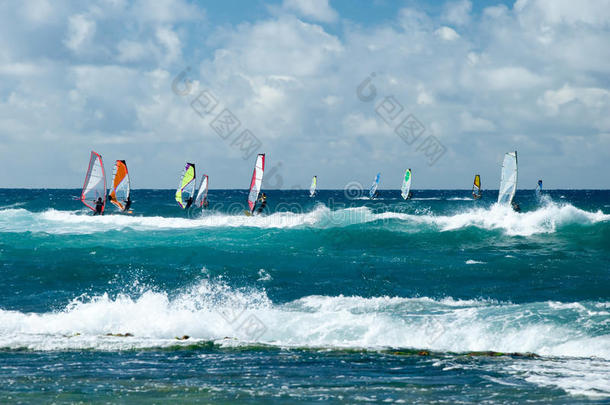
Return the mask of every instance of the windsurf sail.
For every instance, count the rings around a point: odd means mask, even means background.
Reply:
[[[248,197],[248,203],[251,214],[254,211],[255,207],[261,187],[263,178],[265,161],[265,154],[258,154],[255,165],[251,181],[249,194]]]
[[[112,189],[110,193],[110,202],[112,203],[121,210],[125,210],[125,203],[130,195],[130,180],[128,171],[125,160],[116,160],[113,172],[113,176]]]
[[[317,176],[313,176],[310,188],[310,197],[312,197],[314,196],[316,192],[317,182]]]
[[[103,201],[102,214],[105,208],[106,198],[106,181],[102,158],[100,155],[91,150],[90,161],[80,199],[85,205],[92,210],[95,211],[96,200],[101,197]]]
[[[516,191],[517,185],[518,170],[517,165],[517,151],[513,152],[509,152],[505,154],[501,174],[501,181],[498,198],[498,203],[504,205],[510,205],[514,197]]]
[[[541,196],[542,194],[543,183],[542,180],[538,180],[538,183],[536,189],[536,194],[537,196]]]
[[[412,174],[411,169],[407,169],[405,172],[403,182],[401,188],[401,195],[405,200],[409,198],[410,188],[411,188]]]
[[[472,194],[474,198],[480,198],[481,196],[481,184],[480,175],[478,174],[476,174],[474,178],[474,181],[472,190]]]
[[[175,195],[176,200],[182,208],[186,207],[188,199],[194,196],[196,182],[196,178],[195,165],[191,163],[186,163],[184,171],[178,188]]]
[[[196,206],[201,207],[203,206],[208,194],[208,175],[203,174],[202,179],[197,196],[195,200]]]
[[[381,173],[378,173],[369,191],[369,196],[371,199],[374,198],[377,191],[378,186],[380,181],[380,177]]]

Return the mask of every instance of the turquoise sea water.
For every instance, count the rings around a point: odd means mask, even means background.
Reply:
[[[539,201],[530,190],[517,192],[522,214],[493,205],[498,192],[487,191],[481,201],[471,201],[469,191],[415,191],[413,200],[404,202],[399,191],[382,190],[378,200],[370,201],[357,190],[322,191],[313,199],[304,191],[268,191],[269,206],[264,216],[247,218],[244,214],[246,190],[210,190],[211,210],[182,212],[173,200],[173,190],[133,190],[133,215],[120,215],[110,207],[104,217],[93,217],[75,198],[79,190],[4,190],[0,192],[0,403],[18,402],[267,403],[322,402],[335,403],[510,403],[527,401],[557,403],[608,403],[610,399],[610,191],[550,191]]]

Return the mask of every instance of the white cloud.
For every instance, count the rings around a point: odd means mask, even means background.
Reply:
[[[452,2],[439,17],[415,8],[397,10],[393,19],[382,24],[350,22],[337,34],[314,21],[337,21],[331,13],[321,17],[291,8],[300,18],[285,12],[218,27],[201,24],[206,12],[188,1],[162,1],[147,8],[145,2],[98,0],[86,5],[70,4],[54,8],[51,19],[42,22],[14,3],[0,4],[0,76],[0,163],[9,165],[19,156],[47,156],[26,165],[39,172],[57,166],[56,155],[74,166],[44,186],[72,186],[80,182],[90,147],[113,157],[119,153],[134,163],[134,173],[140,173],[137,187],[170,187],[175,181],[175,171],[186,158],[205,162],[219,187],[242,187],[241,171],[251,173],[251,162],[243,162],[238,151],[212,131],[207,122],[192,110],[189,102],[204,88],[209,88],[241,121],[241,129],[250,129],[262,141],[271,166],[283,160],[285,185],[298,183],[304,172],[326,173],[328,187],[338,187],[350,180],[368,181],[372,172],[401,173],[405,160],[418,169],[418,178],[429,187],[449,187],[442,173],[457,170],[456,176],[466,175],[475,163],[481,173],[497,176],[496,156],[515,146],[525,157],[534,153],[541,172],[551,173],[575,159],[569,149],[586,139],[592,144],[580,173],[610,186],[598,173],[607,153],[607,135],[610,131],[608,76],[610,72],[609,27],[604,21],[604,11],[590,1],[571,18],[561,2],[557,11],[541,10],[541,1],[519,2],[512,8],[499,5],[474,13],[465,2]],[[401,140],[374,111],[379,101],[392,94],[407,113],[415,116],[447,146],[447,155],[430,170],[423,154]],[[171,81],[187,64],[194,89],[187,97],[171,92]],[[356,87],[374,72],[375,101],[363,102],[356,95]],[[540,155],[541,145],[553,145],[552,160]],[[0,182],[9,186],[12,180],[0,170]],[[315,162],[301,160],[301,156],[316,156]],[[53,45],[63,40],[70,51]]]
[[[470,22],[471,17],[472,5],[471,1],[467,0],[461,0],[459,1],[449,2],[445,5],[443,13],[441,18],[445,21],[457,25],[464,25]]]
[[[68,23],[68,31],[64,44],[73,51],[79,51],[81,47],[82,47],[92,40],[96,30],[96,22],[81,14],[70,16]]]
[[[469,132],[490,132],[496,129],[495,125],[490,121],[486,119],[478,117],[474,117],[470,112],[466,111],[460,114],[460,123],[462,131]]]
[[[610,110],[610,90],[599,88],[592,88],[574,87],[567,84],[557,90],[547,90],[542,97],[538,99],[538,103],[546,107],[551,114],[557,114],[561,106],[565,105],[571,102],[581,102],[585,107]]]
[[[283,5],[284,9],[296,12],[301,16],[312,19],[316,21],[329,23],[337,20],[338,16],[337,12],[331,7],[328,0],[284,0]]]
[[[448,41],[452,41],[457,39],[460,37],[458,33],[453,29],[449,27],[443,26],[435,31],[435,34],[439,36],[442,39]]]

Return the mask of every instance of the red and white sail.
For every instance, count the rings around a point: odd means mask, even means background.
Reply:
[[[250,190],[248,198],[248,203],[250,212],[253,212],[258,198],[262,183],[264,171],[265,159],[265,154],[258,154],[254,170],[251,181]]]

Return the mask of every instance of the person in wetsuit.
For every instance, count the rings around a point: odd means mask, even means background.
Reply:
[[[94,215],[103,215],[103,201],[101,197],[98,197],[97,201],[95,201],[95,210]]]
[[[267,204],[267,198],[265,193],[262,193],[260,198],[259,199],[260,203],[261,203],[257,211],[257,214],[260,214],[265,208]]]
[[[521,211],[520,207],[518,203],[513,201],[512,203],[512,207],[515,212],[521,212]]]
[[[127,200],[124,201],[125,204],[124,207],[123,211],[127,211],[129,210],[132,203],[130,196],[128,196]]]
[[[185,209],[189,209],[191,206],[193,202],[193,200],[192,196],[190,196],[185,207]]]

